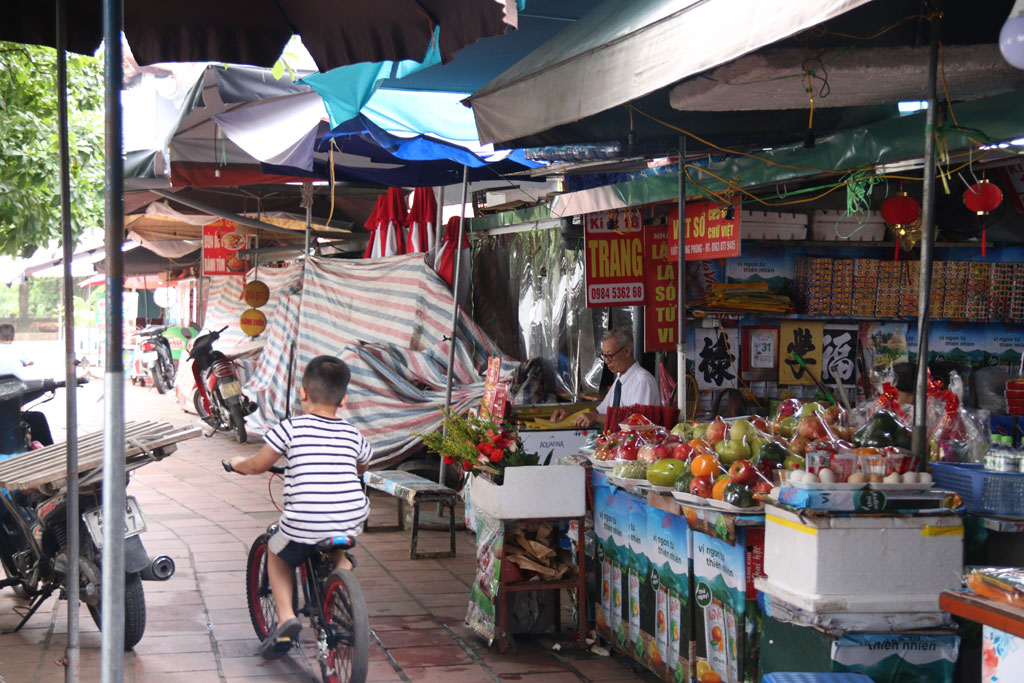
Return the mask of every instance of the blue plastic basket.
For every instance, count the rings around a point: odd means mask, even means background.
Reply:
[[[765,675],[762,683],[872,683],[872,678],[860,673],[786,673],[778,672]]]
[[[961,464],[934,462],[931,465],[934,484],[938,488],[956,492],[963,500],[967,511],[972,513],[1010,515],[1024,515],[1024,473],[1007,473],[987,471],[979,464]]]

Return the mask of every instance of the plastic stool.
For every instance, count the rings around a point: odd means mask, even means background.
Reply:
[[[778,672],[765,675],[762,683],[873,683],[872,679],[864,674],[856,673],[788,673]]]

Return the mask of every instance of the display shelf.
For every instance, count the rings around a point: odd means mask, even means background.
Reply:
[[[732,310],[710,310],[689,308],[687,320],[699,320],[703,319],[736,321],[750,319],[805,320],[866,322],[883,321],[905,322],[916,321],[918,316],[893,316],[889,317],[875,316],[827,315],[812,315],[796,313],[783,313],[760,311]],[[974,320],[952,319],[930,317],[929,322],[949,322],[959,324],[1021,324],[1021,322],[1009,321]]]
[[[960,617],[983,624],[1018,637],[1024,638],[1024,609],[1018,608],[1006,603],[987,598],[966,590],[948,590],[940,593],[939,600],[940,609]]]
[[[748,238],[742,238],[742,242],[749,243],[759,246],[777,246],[788,247],[792,246],[821,247],[850,246],[870,248],[895,248],[897,242],[891,241],[826,240],[779,240]],[[935,248],[981,248],[981,242],[967,241],[945,241],[933,243]],[[989,241],[985,243],[986,248],[996,247],[995,243]]]

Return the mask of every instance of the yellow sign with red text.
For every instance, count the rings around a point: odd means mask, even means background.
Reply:
[[[587,307],[642,305],[645,300],[644,247],[642,213],[637,208],[587,214],[584,219]]]

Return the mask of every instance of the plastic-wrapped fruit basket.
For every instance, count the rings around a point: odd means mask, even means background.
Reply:
[[[963,499],[966,510],[972,513],[1010,515],[1024,515],[1024,473],[1008,473],[988,471],[979,464],[932,462],[931,466],[934,484],[938,488],[955,492]]]

